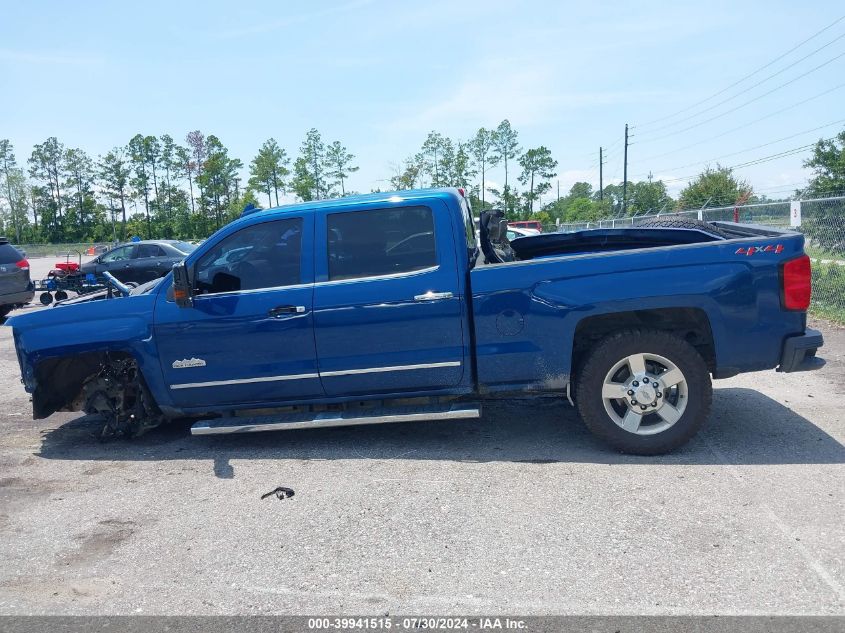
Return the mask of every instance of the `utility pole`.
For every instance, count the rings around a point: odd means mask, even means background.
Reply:
[[[628,157],[628,123],[625,124],[624,147],[624,157],[623,180],[623,191],[622,212],[622,216],[626,215],[627,205],[627,179]]]
[[[601,146],[599,149],[599,200],[602,201],[603,199],[603,150]]]
[[[560,199],[560,183],[558,179],[557,181],[557,200],[559,203]]]

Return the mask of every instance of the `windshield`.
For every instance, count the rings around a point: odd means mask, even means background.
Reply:
[[[183,254],[186,255],[192,252],[196,249],[196,245],[183,241],[176,241],[171,243],[172,246]]]

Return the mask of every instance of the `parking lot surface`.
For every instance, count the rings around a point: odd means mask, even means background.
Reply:
[[[482,419],[210,437],[189,437],[187,423],[175,423],[132,441],[98,442],[94,421],[68,412],[33,422],[28,397],[21,385],[9,327],[0,330],[0,614],[446,613],[581,614],[845,614],[845,329],[815,322],[825,333],[827,365],[818,372],[784,375],[769,371],[716,382],[710,425],[684,449],[667,456],[648,458],[616,454],[591,437],[567,402],[516,400],[486,405]],[[261,497],[280,485],[295,490],[292,498]]]

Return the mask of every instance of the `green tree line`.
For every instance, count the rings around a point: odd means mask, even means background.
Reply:
[[[244,162],[233,156],[217,136],[193,130],[180,143],[168,134],[154,136],[139,134],[95,159],[81,149],[67,147],[54,136],[35,146],[26,161],[19,162],[11,142],[0,138],[0,231],[18,243],[118,241],[132,236],[189,239],[203,237],[240,215],[245,206],[276,206],[292,197],[304,201],[351,195],[348,178],[358,170],[354,155],[339,141],[325,142],[317,129],[309,129],[294,159],[274,138],[266,139],[246,168],[250,177],[243,183]],[[390,190],[451,186],[464,188],[476,211],[498,205],[513,219],[535,218],[543,222],[579,222],[611,217],[734,204],[765,199],[755,196],[751,185],[720,165],[705,168],[673,200],[663,181],[651,179],[627,183],[624,202],[622,183],[607,184],[600,192],[587,182],[576,182],[565,195],[541,205],[542,198],[551,191],[558,164],[546,145],[523,149],[517,131],[506,118],[494,128],[480,128],[468,138],[454,139],[432,130],[415,152],[394,168],[388,180]],[[819,141],[805,166],[814,172],[804,196],[845,188],[845,131],[834,139]],[[488,177],[494,167],[505,177],[494,185]]]
[[[268,207],[280,203],[280,195],[291,193],[303,201],[345,195],[347,178],[359,168],[353,164],[355,157],[338,141],[326,145],[315,128],[309,131],[291,171],[287,153],[273,138],[266,140],[248,167],[249,181],[242,183],[243,161],[232,156],[219,137],[196,130],[188,133],[180,145],[168,134],[157,136],[138,134],[125,143],[94,159],[81,148],[68,148],[54,136],[35,146],[26,162],[19,163],[10,140],[0,138],[0,232],[18,243],[104,242],[125,240],[130,236],[188,239],[205,237],[239,215],[247,205],[260,206],[259,197],[266,197]]]

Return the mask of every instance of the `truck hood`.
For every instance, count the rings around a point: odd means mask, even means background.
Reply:
[[[54,303],[54,307],[72,305],[105,299],[109,299],[109,294],[108,289],[104,289],[83,294]],[[145,283],[131,288],[130,292],[130,296],[134,296],[148,293],[153,291],[163,278],[158,278]],[[122,298],[116,290],[112,290],[112,299],[118,299]]]
[[[101,327],[106,325],[113,320],[129,317],[143,320],[151,324],[156,293],[148,293],[110,299],[95,300],[97,293],[93,293],[93,297],[83,296],[59,303],[52,307],[34,310],[30,312],[8,318],[5,323],[16,331],[26,331],[37,328],[65,326],[83,329],[94,323],[99,323]]]
[[[116,299],[91,301],[42,309],[8,319],[6,324],[12,327],[14,341],[26,390],[32,394],[36,386],[35,367],[44,359],[52,357],[67,357],[94,352],[122,351],[132,353],[139,347],[153,347],[152,326],[156,292]]]

